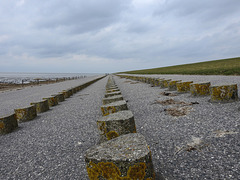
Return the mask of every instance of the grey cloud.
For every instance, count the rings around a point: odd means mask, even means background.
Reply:
[[[53,3],[47,3],[42,7],[43,9],[42,15],[36,22],[36,28],[51,28],[55,29],[56,28],[63,27],[71,33],[81,33],[98,30],[107,26],[112,23],[114,23],[118,20],[120,16],[122,11],[126,10],[130,1],[124,0],[119,0],[111,1],[113,0],[93,1],[94,0],[86,1],[82,1],[84,0],[78,1],[74,0],[68,1],[63,0],[59,1],[53,1]]]

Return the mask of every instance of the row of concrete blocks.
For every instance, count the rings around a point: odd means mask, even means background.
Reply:
[[[161,88],[168,88],[169,91],[177,91],[180,93],[185,93],[190,92],[192,96],[206,96],[210,95],[210,102],[223,103],[230,102],[234,102],[239,100],[238,97],[238,89],[237,84],[223,85],[213,85],[212,86],[210,82],[201,82],[195,83],[192,81],[183,81],[179,80],[163,79],[155,78],[140,76],[135,76],[119,75],[120,77],[130,79],[147,83],[151,84],[153,86],[157,86]]]
[[[122,98],[121,92],[116,85],[112,76],[110,76],[107,83],[105,98],[103,98],[103,105],[101,106],[102,116],[97,122],[100,137],[99,144],[87,150],[85,158],[88,175],[90,180],[100,180],[104,179],[109,180],[155,180],[155,174],[152,162],[151,152],[143,135],[136,133],[136,128],[134,118],[132,112],[128,109],[126,101]]]
[[[4,117],[0,117],[0,134],[6,134],[11,132],[14,130],[18,127],[18,123],[32,120],[37,117],[37,114],[42,113],[47,111],[52,107],[58,105],[58,103],[63,101],[79,91],[85,88],[95,82],[103,78],[104,77],[101,77],[83,84],[76,87],[65,90],[59,93],[43,99],[42,101],[30,103],[30,106],[17,109],[14,109],[15,113],[12,114]]]

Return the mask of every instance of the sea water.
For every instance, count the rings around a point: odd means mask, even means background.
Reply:
[[[72,77],[82,78],[92,76],[99,75],[101,74],[93,73],[29,73],[5,72],[0,72],[0,83],[12,83],[17,84],[28,83],[36,81],[36,79],[40,79],[41,81],[50,80],[55,80],[61,78],[74,78]]]

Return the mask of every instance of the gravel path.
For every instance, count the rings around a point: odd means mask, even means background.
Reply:
[[[75,179],[79,179],[83,180],[88,179],[84,159],[85,151],[97,143],[97,139],[98,135],[97,130],[96,121],[101,115],[100,108],[105,91],[105,86],[107,82],[107,76],[105,78],[80,91],[58,105],[53,107],[51,110],[38,115],[38,117],[32,121],[20,123],[18,129],[11,133],[0,137],[0,145],[1,149],[0,154],[0,180],[27,179],[54,179],[58,180]],[[32,89],[38,89],[41,87],[34,87],[32,88],[19,91],[15,93],[27,93],[23,91],[35,91]],[[75,83],[69,83],[73,86],[88,81],[94,78],[88,78],[83,81],[79,81]],[[70,86],[69,85],[56,88],[56,92]],[[43,92],[44,86],[41,90],[42,95],[47,95],[47,92]],[[52,91],[48,95],[54,93],[53,89]]]
[[[120,89],[125,100],[128,100],[128,108],[133,112],[138,132],[144,135],[152,151],[153,162],[157,173],[162,173],[165,178],[177,180],[184,179],[190,180],[195,179],[203,180],[204,179],[233,179],[235,180],[240,179],[240,123],[240,112],[238,109],[240,106],[239,102],[220,104],[207,102],[211,97],[191,97],[190,93],[182,94],[178,94],[172,97],[161,95],[166,89],[161,89],[158,87],[152,87],[148,84],[142,83],[130,83],[135,82],[128,79],[121,79],[118,77],[114,77],[116,83]],[[152,75],[152,77],[159,77],[186,80],[193,80],[194,82],[205,81],[211,81],[212,84],[223,83],[237,83],[239,88],[240,76],[181,76],[171,75],[161,76]],[[166,109],[170,108],[174,108],[179,105],[189,113],[184,116],[176,117],[168,114]],[[175,105],[163,105],[159,102],[170,99],[177,101],[181,101],[189,103],[194,102],[200,104],[186,105],[181,104]]]
[[[70,89],[71,87],[75,87],[102,76],[91,76],[93,77],[89,77],[80,79],[66,81],[52,84],[37,86],[29,87],[23,88],[25,89],[17,90],[7,91],[0,93],[0,116],[8,115],[14,113],[14,109],[25,107],[30,105],[31,102],[38,102],[42,100],[42,98],[50,97],[52,95],[67,89]]]
[[[240,175],[240,145],[239,141],[240,119],[239,102],[220,104],[213,104],[208,102],[209,97],[190,97],[190,94],[178,94],[172,97],[160,95],[164,90],[157,87],[152,87],[147,84],[119,78],[115,76],[116,83],[120,89],[124,98],[127,102],[129,109],[133,112],[138,132],[144,135],[151,149],[155,169],[157,174],[162,174],[167,179],[179,180],[182,179],[190,180],[195,179],[239,179]],[[108,76],[77,93],[45,113],[40,114],[37,118],[32,121],[19,124],[19,128],[11,133],[0,137],[0,179],[6,180],[11,179],[79,179],[83,180],[88,179],[84,159],[85,151],[94,145],[98,143],[98,135],[96,121],[101,115],[100,107],[102,104],[102,99],[105,93],[105,87]],[[26,99],[25,103],[30,103],[31,98],[21,97],[25,95],[31,97],[31,93],[40,94],[39,98],[45,97],[70,87],[68,86],[56,88],[49,88],[40,90],[36,87],[35,91],[31,88],[18,91],[5,92],[0,98],[10,98],[9,102],[4,101],[10,107],[18,102],[16,98],[20,97],[19,101]],[[172,99],[178,102],[181,101],[186,103],[197,102],[200,104],[187,105],[183,103],[178,105],[182,108],[187,108],[188,114],[184,116],[176,117],[169,115],[166,109],[176,107],[177,105],[163,105],[159,102]],[[214,83],[219,83],[240,82],[239,76],[230,77],[212,76]],[[172,76],[177,79],[199,81],[210,81],[209,76],[196,78],[198,76]],[[3,106],[1,102],[1,111]],[[78,81],[76,85],[80,85]]]

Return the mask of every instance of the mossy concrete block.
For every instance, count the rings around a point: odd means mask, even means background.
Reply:
[[[165,88],[164,83],[164,79],[159,79],[159,84],[160,88]]]
[[[64,95],[63,93],[59,93],[58,96],[58,102],[63,102],[65,100]]]
[[[70,91],[65,90],[61,92],[64,94],[64,99],[69,98],[71,95]]]
[[[200,82],[198,83],[194,83],[190,84],[190,91],[192,96],[205,96],[210,95],[210,88],[209,88],[211,84],[210,82]]]
[[[38,114],[39,113],[45,112],[49,110],[49,105],[48,100],[42,100],[44,101],[30,103],[31,105],[35,105],[36,106],[36,110]]]
[[[169,82],[172,80],[170,79],[164,79],[163,82],[163,86],[164,88],[168,88],[169,84]]]
[[[145,139],[141,134],[135,133],[131,133],[129,134],[123,135],[106,142],[100,144],[91,148],[86,151],[85,159],[88,175],[90,180],[155,180],[155,174],[152,161],[151,152],[147,143]]]
[[[73,94],[73,89],[67,89],[68,92],[71,97]]]
[[[75,88],[71,88],[73,93],[73,94],[77,93],[77,88],[73,87]]]
[[[57,101],[60,102],[64,101],[64,97],[63,93],[59,94],[55,94],[50,96],[56,97]]]
[[[108,89],[107,88],[106,93],[109,93],[118,91],[120,90],[116,88],[114,89]]]
[[[16,118],[18,121],[19,122],[24,122],[32,120],[36,117],[37,117],[36,105],[35,107],[35,105],[31,105],[31,106],[25,108],[15,109],[15,112]]]
[[[119,136],[122,135],[130,133],[136,133],[136,128],[134,118],[132,112],[128,110],[123,110],[125,111],[120,111],[116,113],[110,114],[101,118],[97,121],[98,128],[100,136],[100,138],[99,142],[101,143],[105,141],[110,140]]]
[[[109,86],[111,87],[106,87],[106,90],[118,89],[118,87],[116,86]]]
[[[238,91],[237,84],[233,84],[231,85],[218,85],[210,86],[210,93],[211,97],[210,102],[223,102],[223,103],[227,102],[231,102],[238,101]]]
[[[154,86],[159,87],[160,85],[160,81],[164,79],[155,79],[155,83]]]
[[[106,93],[105,96],[105,98],[118,95],[121,95],[121,91],[117,91],[110,93]]]
[[[123,100],[123,96],[121,95],[117,95],[115,96],[111,96],[107,98],[103,98],[102,102],[103,102],[104,105],[107,104],[118,101]]]
[[[110,114],[118,112],[124,110],[128,110],[128,108],[125,100],[121,100],[123,101],[118,101],[108,104],[101,106],[102,115],[105,116],[109,115]]]
[[[18,126],[18,122],[16,118],[15,114],[13,114],[8,116],[2,117],[0,117],[0,134],[6,134],[11,132],[17,128]]]
[[[54,97],[43,98],[43,100],[48,100],[49,107],[55,106],[58,105],[58,101],[56,96],[52,96]]]
[[[179,82],[181,82],[181,80],[173,80],[169,82],[168,83],[168,90],[171,91],[176,91],[177,89],[177,85],[175,85]]]
[[[190,84],[194,82],[192,81],[181,81],[183,82],[178,82],[176,83],[177,89],[178,92],[181,93],[185,93],[190,91]]]

